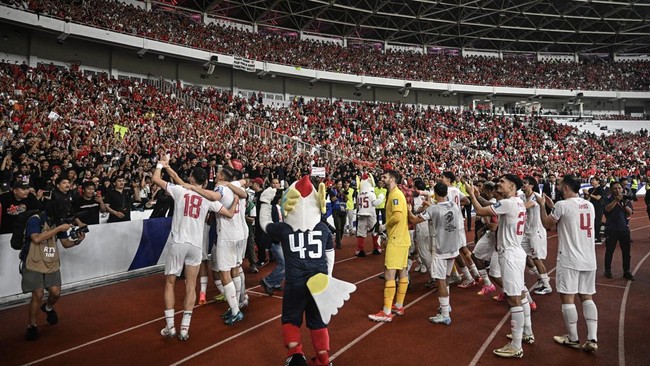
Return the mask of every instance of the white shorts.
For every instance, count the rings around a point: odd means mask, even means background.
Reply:
[[[503,290],[504,293],[509,296],[519,296],[525,288],[524,273],[526,265],[526,255],[521,251],[516,252],[510,251],[499,253],[499,263],[501,267]]]
[[[165,261],[165,275],[174,275],[179,276],[181,273],[185,265],[192,266],[199,266],[201,262],[201,248],[187,243],[176,243],[172,242]]]
[[[412,255],[416,253],[416,246],[414,245],[412,245],[414,242],[415,234],[415,230],[409,230],[409,233],[411,242],[411,246],[409,248],[409,255]]]
[[[496,278],[501,278],[502,276],[501,271],[501,267],[499,263],[499,259],[498,254],[495,249],[492,255],[490,262],[489,271],[489,275]]]
[[[478,241],[475,246],[473,252],[476,258],[486,261],[491,259],[493,254],[495,251],[496,237],[496,233],[491,231],[487,231]]]
[[[455,258],[442,258],[439,256],[434,254],[431,265],[431,278],[436,279],[444,280],[448,276],[450,276],[452,271]]]
[[[467,241],[465,233],[463,231],[463,235],[461,235],[461,241],[459,243],[458,248],[460,249],[467,246]]]
[[[540,230],[533,233],[529,233],[525,234],[521,245],[527,255],[532,257],[532,258],[544,260],[547,256],[547,236],[545,230]]]
[[[592,295],[596,293],[595,279],[596,277],[596,270],[586,271],[581,271],[567,268],[558,263],[557,265],[556,280],[556,288],[558,293],[565,294],[575,294]]]
[[[209,225],[205,225],[203,236],[202,255],[202,261],[205,261],[209,259],[209,253],[210,255],[209,246],[209,233],[210,227]]]
[[[376,218],[373,216],[358,216],[357,223],[357,229],[356,236],[361,237],[366,237],[373,229],[376,223]]]
[[[224,241],[217,240],[217,244],[213,247],[212,254],[212,270],[224,272],[240,266],[243,261],[243,249],[246,245],[246,240]]]

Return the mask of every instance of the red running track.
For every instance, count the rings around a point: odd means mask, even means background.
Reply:
[[[622,279],[620,249],[616,250],[612,267],[615,279],[606,279],[602,274],[604,246],[596,247],[599,266],[595,299],[599,313],[599,351],[594,355],[562,347],[553,342],[552,336],[564,333],[558,293],[543,296],[533,295],[539,307],[532,317],[536,344],[524,346],[524,358],[516,361],[497,358],[490,351],[504,345],[509,328],[509,315],[505,304],[475,294],[480,288],[451,288],[452,324],[448,326],[430,324],[427,318],[434,314],[438,305],[436,294],[424,287],[428,274],[412,273],[412,286],[406,297],[407,313],[388,324],[370,322],[366,316],[379,310],[383,301],[383,281],[377,278],[383,267],[383,256],[353,257],[355,242],[350,236],[344,239],[344,249],[336,251],[335,277],[357,284],[358,289],[330,323],[331,355],[335,365],[403,365],[442,364],[469,365],[543,364],[646,365],[650,359],[650,351],[644,334],[650,323],[650,316],[645,306],[650,293],[650,225],[643,205],[637,205],[637,211],[632,218],[632,267],[637,281],[629,282]],[[225,326],[219,317],[228,305],[211,303],[197,307],[194,312],[189,340],[164,339],[158,334],[163,325],[163,275],[152,275],[81,292],[65,294],[56,306],[61,321],[55,326],[48,326],[43,315],[39,319],[40,339],[35,342],[24,341],[27,318],[27,304],[0,311],[0,365],[40,364],[45,365],[149,365],[185,364],[190,365],[283,365],[285,358],[280,325],[281,299],[264,295],[257,284],[272,268],[265,266],[259,274],[246,274],[251,304],[245,311],[245,320],[232,327]],[[549,231],[549,252],[546,264],[552,278],[554,273],[557,244],[556,231]],[[303,329],[303,339],[308,356],[313,355],[309,333]],[[581,307],[578,303],[580,335],[583,341],[586,333]],[[183,284],[179,282],[177,293],[177,309],[181,303]],[[208,296],[216,295],[216,289],[210,287]],[[527,274],[528,286],[535,281]]]

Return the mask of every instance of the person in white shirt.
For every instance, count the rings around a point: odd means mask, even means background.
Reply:
[[[433,249],[435,245],[435,229],[430,227],[429,222],[422,222],[415,225],[415,229],[414,242],[416,245],[419,258],[419,263],[415,268],[416,272],[426,273],[431,267]],[[428,191],[424,182],[421,178],[414,179],[414,185],[420,194],[413,198],[413,212],[420,212],[426,209],[425,204],[432,198],[432,192]],[[432,277],[430,285],[435,281]]]
[[[356,199],[357,206],[357,226],[356,230],[357,244],[357,249],[354,254],[358,257],[365,257],[364,242],[368,233],[372,231],[376,224],[377,220],[375,207],[383,202],[385,198],[382,194],[379,198],[375,195],[374,188],[375,185],[374,178],[371,174],[364,173],[359,181],[357,177],[357,187],[359,187],[359,192]],[[377,240],[373,240],[374,243],[373,254],[377,255],[381,253]],[[378,234],[373,232],[373,236]]]
[[[457,286],[461,288],[468,288],[478,284],[478,283],[475,279],[479,277],[478,269],[472,259],[471,252],[467,247],[467,241],[465,236],[464,239],[460,242],[459,251],[461,256],[458,257],[455,262],[463,278],[463,282]],[[442,173],[441,180],[448,188],[448,200],[456,205],[462,212],[463,208],[463,205],[469,204],[469,200],[457,187],[453,186],[453,182],[455,182],[456,176],[450,171],[446,171]]]
[[[558,343],[576,349],[582,349],[589,352],[595,352],[598,348],[597,340],[598,312],[593,296],[596,292],[595,281],[597,265],[595,250],[595,235],[594,218],[595,212],[592,203],[578,196],[580,182],[571,175],[565,175],[559,185],[559,190],[565,200],[553,204],[551,197],[545,196],[545,200],[540,200],[540,210],[542,223],[548,228],[556,224],[558,229],[558,249],[556,287],[562,302],[562,312],[567,333],[561,336],[555,336],[554,340]],[[587,325],[587,339],[584,344],[580,344],[577,326],[578,316],[575,304],[575,297],[578,293],[582,303],[583,312]],[[555,207],[550,215],[546,213],[545,204]]]
[[[473,186],[469,183],[467,189],[477,215],[484,216],[491,215],[498,215],[497,247],[499,264],[501,268],[503,287],[511,313],[511,327],[512,333],[507,336],[513,340],[501,348],[492,351],[496,356],[511,358],[519,358],[523,357],[522,341],[533,344],[534,340],[530,315],[530,306],[525,295],[524,273],[526,262],[526,254],[521,246],[524,234],[524,228],[526,220],[526,211],[523,201],[517,196],[517,192],[522,186],[522,181],[518,176],[511,174],[505,174],[499,178],[496,190],[503,198],[493,205],[488,207],[483,207],[477,200]]]
[[[420,215],[416,216],[409,209],[409,222],[416,225],[425,223],[436,232],[437,238],[435,242],[431,267],[431,276],[437,281],[440,309],[440,313],[428,319],[433,323],[450,325],[451,321],[450,314],[450,301],[449,288],[446,283],[446,279],[450,276],[455,259],[459,253],[459,242],[465,237],[463,216],[459,208],[452,202],[447,199],[448,188],[444,183],[440,182],[433,187],[437,204],[429,206],[429,201],[424,202],[423,206],[428,206]]]
[[[543,295],[551,293],[552,289],[544,262],[547,254],[547,235],[546,230],[543,226],[541,220],[538,207],[538,202],[544,198],[537,192],[538,186],[536,179],[530,175],[523,178],[523,184],[522,189],[523,195],[522,199],[525,203],[527,214],[524,238],[522,242],[522,247],[528,256],[533,262],[536,270],[535,272],[538,276],[538,282],[535,286],[535,293],[539,295]]]
[[[174,337],[176,333],[174,322],[174,310],[175,300],[174,289],[176,278],[185,268],[186,287],[184,305],[184,311],[179,336],[180,340],[187,340],[189,336],[189,328],[196,297],[196,280],[202,255],[201,254],[205,219],[209,211],[216,211],[220,215],[232,217],[235,210],[238,205],[238,200],[233,200],[228,210],[219,202],[212,202],[205,199],[196,193],[183,187],[164,181],[161,177],[161,168],[166,168],[171,172],[167,157],[163,157],[156,167],[152,181],[164,189],[173,197],[175,204],[171,232],[172,239],[165,263],[165,271],[166,281],[164,294],[166,327],[161,330],[161,334],[166,337]],[[202,168],[195,168],[190,175],[190,186],[199,187],[206,183],[207,175]]]

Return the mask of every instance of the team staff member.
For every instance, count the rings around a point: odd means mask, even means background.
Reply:
[[[542,221],[548,229],[557,223],[558,233],[558,247],[556,288],[560,296],[562,304],[562,313],[567,334],[553,337],[557,343],[573,348],[593,352],[598,349],[597,340],[598,314],[596,305],[593,300],[593,296],[596,292],[595,281],[597,265],[595,252],[594,231],[590,217],[594,216],[594,209],[591,203],[579,197],[580,182],[570,175],[566,175],[559,184],[559,190],[565,200],[556,203],[552,213],[548,216],[544,204],[553,205],[552,200],[547,196],[539,202]],[[576,293],[580,297],[587,326],[587,340],[581,347],[579,340],[577,325],[578,315],[575,304],[575,297]]]
[[[627,197],[623,196],[623,188],[620,182],[613,182],[610,186],[612,194],[606,201],[605,206],[606,225],[605,229],[606,237],[605,270],[605,277],[612,278],[611,267],[612,258],[616,247],[617,242],[620,243],[624,273],[623,277],[628,280],[633,281],[634,277],[630,271],[630,249],[631,241],[629,223],[629,218],[633,212],[632,203]]]
[[[388,170],[381,176],[388,191],[388,196],[386,200],[386,225],[387,240],[385,254],[385,281],[383,309],[377,313],[368,315],[369,320],[381,322],[391,322],[393,317],[393,312],[398,315],[404,315],[403,305],[408,285],[408,274],[407,269],[409,249],[411,241],[408,229],[408,217],[406,199],[403,193],[397,186],[397,182],[401,182],[401,176],[397,171]],[[399,278],[397,290],[395,282],[396,272]],[[392,304],[395,297],[395,305]]]
[[[64,248],[69,248],[82,242],[85,237],[85,233],[79,233],[75,241],[68,237],[67,231],[72,227],[68,223],[56,226],[49,220],[46,213],[30,216],[27,221],[25,232],[25,238],[29,243],[29,250],[24,258],[21,271],[22,277],[21,285],[23,293],[31,292],[31,298],[29,308],[29,323],[26,333],[26,340],[36,340],[39,334],[36,322],[39,309],[47,315],[46,319],[49,324],[53,325],[58,323],[58,315],[53,308],[60,296],[61,281],[59,249],[56,243],[58,238]],[[48,289],[48,299],[46,303],[41,304],[44,293],[44,289]]]

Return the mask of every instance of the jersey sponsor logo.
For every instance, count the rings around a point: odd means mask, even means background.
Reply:
[[[398,203],[398,199],[393,199],[393,205],[397,205]]]

